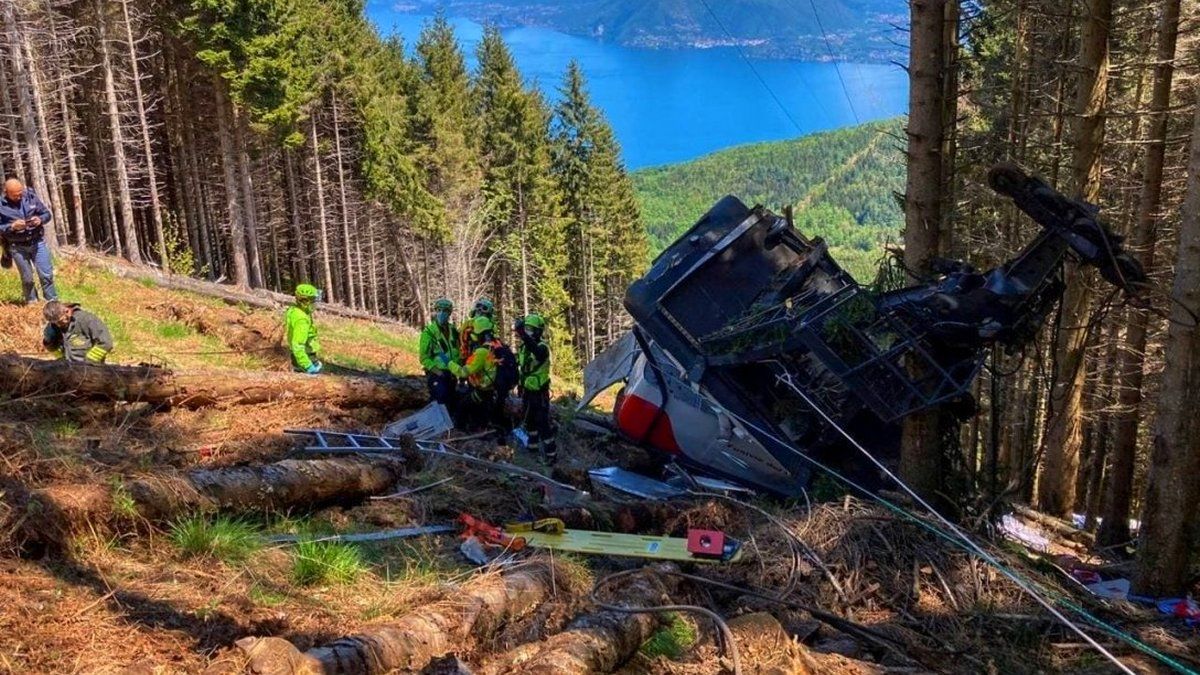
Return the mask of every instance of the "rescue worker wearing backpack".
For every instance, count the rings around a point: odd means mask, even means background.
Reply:
[[[298,284],[295,290],[295,304],[288,308],[285,314],[285,339],[291,358],[293,369],[298,372],[313,374],[319,373],[323,366],[320,357],[320,347],[316,328],[312,315],[321,292],[314,286],[309,284]]]
[[[544,337],[546,322],[539,314],[531,314],[515,322],[514,331],[522,342],[517,353],[518,375],[518,387],[524,406],[523,427],[528,435],[530,450],[539,454],[547,464],[554,464],[557,459],[556,438],[551,419],[550,398],[550,348]]]
[[[496,319],[494,305],[488,297],[481,297],[474,304],[469,314],[460,326],[459,333],[459,344],[462,363],[467,360],[474,348],[472,338],[474,328],[473,323],[474,319],[481,316],[488,318],[494,323]]]
[[[494,336],[495,325],[487,316],[476,316],[472,322],[472,346],[470,356],[466,359],[465,372],[469,391],[467,404],[469,425],[475,428],[490,426],[498,433],[500,445],[505,445],[511,429],[504,408],[507,397],[517,380],[517,369],[515,357],[509,347]]]
[[[432,320],[425,327],[420,335],[419,346],[419,357],[425,372],[431,400],[446,406],[453,416],[456,411],[458,378],[464,377],[466,373],[462,366],[459,345],[459,332],[451,321],[453,304],[449,299],[441,298],[434,303]]]

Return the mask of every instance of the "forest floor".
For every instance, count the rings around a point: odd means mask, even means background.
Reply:
[[[278,636],[305,650],[403,617],[451,595],[478,572],[458,551],[459,539],[452,534],[329,547],[337,556],[321,560],[316,571],[295,545],[266,543],[263,536],[284,533],[316,536],[451,522],[462,511],[499,523],[540,511],[545,494],[531,483],[445,461],[429,462],[402,478],[395,490],[429,487],[405,496],[281,513],[241,513],[228,518],[186,514],[158,523],[132,518],[76,527],[68,540],[31,546],[16,535],[26,515],[12,495],[64,485],[119,485],[136,477],[177,475],[189,469],[257,465],[300,455],[284,428],[377,431],[390,419],[379,411],[292,402],[185,409],[47,398],[11,398],[0,389],[0,672],[228,672],[239,657],[238,639]],[[774,600],[686,581],[674,587],[671,602],[707,606],[727,618],[759,617],[733,626],[745,673],[1112,672],[1112,668],[993,569],[934,536],[919,523],[835,490],[814,504],[755,500],[752,508],[718,498],[697,500],[640,521],[635,504],[619,504],[588,485],[586,469],[607,463],[628,463],[637,452],[610,437],[563,432],[556,478],[592,491],[591,505],[607,507],[606,528],[681,536],[689,526],[721,529],[745,542],[746,556],[734,565],[684,566],[686,571],[745,589],[760,589]],[[111,359],[122,364],[150,363],[187,371],[285,370],[280,312],[250,309],[117,276],[83,262],[66,261],[57,274],[64,299],[79,302],[109,322],[118,343]],[[596,580],[641,564],[612,557],[554,556],[555,590],[540,612],[514,620],[456,655],[475,665],[562,631],[572,617],[594,611],[587,594]],[[399,326],[322,316],[319,327],[329,362],[352,372],[418,373],[414,332]],[[652,636],[618,667],[624,673],[718,673],[728,666],[709,621],[682,612],[664,617]],[[1097,602],[1012,544],[990,547],[1001,560],[1161,649],[1200,661],[1200,637],[1149,614]],[[0,353],[38,354],[40,347],[40,308],[0,304]],[[540,468],[534,458],[478,440],[450,443],[454,449]],[[1137,672],[1161,672],[1152,661],[1110,640],[1103,641]],[[18,296],[14,273],[0,274],[0,302]],[[808,610],[826,611],[843,621],[837,628]]]

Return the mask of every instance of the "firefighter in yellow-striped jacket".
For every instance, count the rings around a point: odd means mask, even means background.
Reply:
[[[43,334],[43,347],[69,362],[82,362],[102,364],[114,347],[114,342],[107,326],[97,316],[83,309],[77,304],[68,304],[57,301],[50,301],[43,307],[43,315],[47,322]]]

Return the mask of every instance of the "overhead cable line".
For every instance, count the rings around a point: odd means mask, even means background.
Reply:
[[[820,17],[815,0],[809,0],[809,3],[812,8],[818,27],[822,34],[827,50],[832,61],[841,87],[856,123],[861,125],[861,122],[842,74],[839,62],[832,49],[827,32],[826,32]]]
[[[708,10],[708,16],[712,17],[721,30],[733,45],[733,48],[738,50],[738,56],[742,56],[742,59],[758,81],[770,96],[790,123],[795,127],[797,133],[804,133],[804,129],[796,120],[778,96],[775,95],[775,90],[771,88],[766,79],[763,79],[762,74],[750,59],[746,56],[741,44],[739,44],[737,39],[725,26],[725,25],[708,4],[708,0],[700,0],[700,4],[704,6],[704,10]],[[816,95],[813,99],[816,100]]]

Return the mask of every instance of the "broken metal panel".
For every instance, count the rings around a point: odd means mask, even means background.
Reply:
[[[583,409],[598,395],[613,385],[628,378],[640,350],[633,332],[627,332],[624,336],[604,350],[584,367],[584,393],[576,409]]]
[[[383,431],[383,435],[391,437],[408,436],[418,440],[432,440],[443,436],[454,428],[454,424],[445,406],[440,403],[432,402],[418,412],[398,420],[386,426]]]
[[[590,477],[593,482],[629,495],[645,499],[656,500],[667,500],[686,496],[688,491],[648,477],[613,466],[593,469],[588,472]]]

